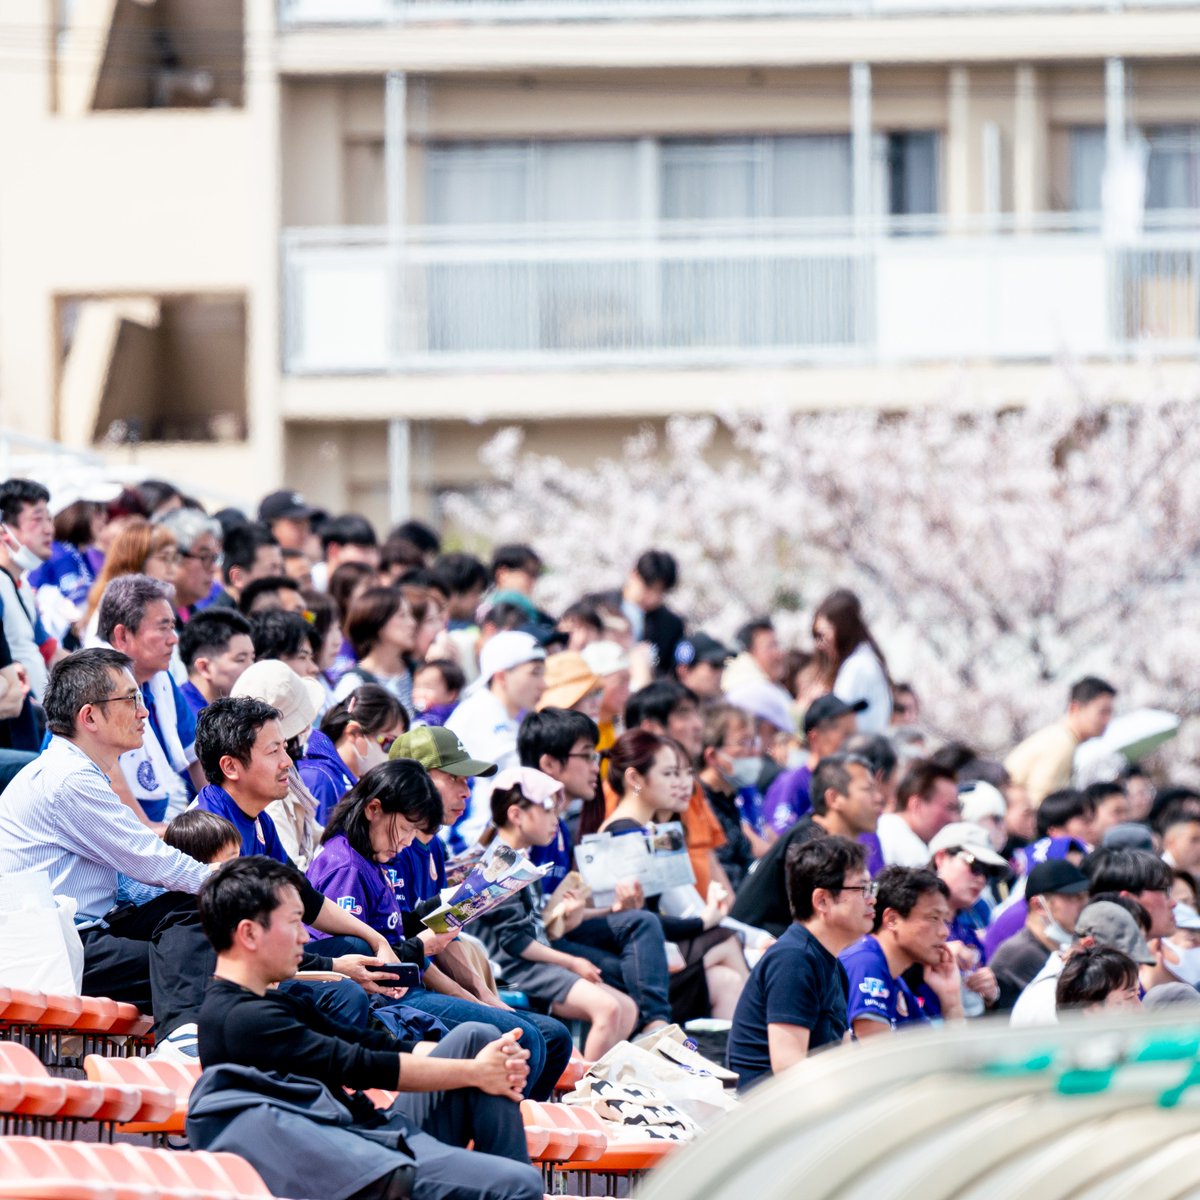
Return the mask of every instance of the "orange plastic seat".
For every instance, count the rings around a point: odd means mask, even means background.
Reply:
[[[121,1122],[129,1120],[143,1104],[142,1089],[115,1082],[102,1084],[73,1080],[51,1079],[43,1065],[28,1048],[16,1043],[0,1043],[0,1068],[26,1081],[26,1093],[19,1111],[28,1112],[30,1087],[36,1090],[48,1083],[61,1086],[63,1090],[58,1109],[38,1111],[38,1115],[53,1116],[63,1119],[88,1119],[106,1122]]]
[[[108,998],[82,997],[82,1011],[72,1028],[85,1032],[108,1032],[118,1019],[118,1010],[116,1002]]]
[[[254,1167],[248,1162],[236,1154],[224,1152],[207,1153],[208,1158],[218,1165],[239,1198],[270,1198],[272,1194]]]
[[[568,1162],[578,1149],[578,1133],[575,1129],[561,1126],[548,1114],[544,1110],[546,1106],[532,1100],[523,1100],[521,1104],[522,1119],[527,1131],[531,1127],[546,1134],[546,1144],[537,1157],[538,1161],[551,1162]]]
[[[97,1179],[93,1171],[81,1172],[75,1156],[59,1154],[59,1148],[70,1143],[51,1143],[38,1138],[22,1137],[0,1138],[0,1196],[6,1200],[119,1200],[115,1191],[103,1178]]]
[[[117,1118],[123,1133],[174,1133],[183,1131],[187,1100],[186,1095],[181,1102],[173,1086],[167,1087],[151,1062],[137,1058],[108,1058],[93,1054],[85,1057],[84,1067],[87,1077],[94,1085],[134,1091],[138,1098],[137,1108]]]
[[[46,997],[40,992],[11,988],[6,988],[7,995],[3,1009],[0,1013],[0,1021],[10,1024],[33,1024],[46,1010],[48,1002]]]
[[[153,1017],[142,1013],[136,1006],[128,1002],[116,1002],[117,1008],[117,1018],[107,1032],[113,1035],[129,1036],[140,1039],[148,1035],[153,1026]]]
[[[83,998],[78,996],[46,994],[46,1008],[36,1020],[36,1026],[44,1028],[73,1028],[83,1009]]]
[[[19,1080],[22,1086],[20,1097],[8,1111],[16,1115],[49,1117],[58,1115],[68,1101],[68,1081],[50,1078],[45,1068],[27,1047],[11,1042],[0,1042],[0,1074],[10,1080]],[[73,1107],[79,1107],[82,1101],[77,1089],[71,1089]]]
[[[555,1090],[559,1092],[568,1092],[574,1089],[580,1080],[593,1064],[573,1054],[555,1085]]]
[[[144,1177],[121,1155],[111,1153],[116,1147],[75,1142],[51,1143],[50,1153],[69,1177],[93,1180],[111,1187],[116,1200],[165,1200],[163,1193],[149,1177]],[[181,1196],[170,1200],[184,1200]]]
[[[541,1107],[543,1114],[558,1128],[573,1131],[577,1134],[577,1145],[569,1160],[571,1163],[595,1161],[601,1157],[607,1148],[607,1137],[603,1130],[586,1124],[573,1109],[564,1105],[549,1103],[542,1103]]]

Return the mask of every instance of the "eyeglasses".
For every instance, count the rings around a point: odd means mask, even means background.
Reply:
[[[99,698],[88,702],[93,705],[101,705],[112,703],[129,702],[134,712],[145,703],[140,689],[130,693],[118,696],[112,696],[100,699]]]
[[[147,557],[150,559],[157,559],[168,565],[177,565],[182,555],[178,550],[170,549],[162,549],[152,553]]]
[[[218,568],[222,566],[224,561],[222,552],[209,552],[197,553],[189,551],[181,551],[180,556],[198,561],[207,569]]]
[[[597,752],[569,752],[565,757],[569,759],[574,758],[587,761],[592,765],[598,765],[601,760],[601,755]]]
[[[848,885],[844,886],[839,890],[846,891],[862,891],[864,899],[869,900],[877,898],[879,891],[879,883],[873,880],[863,885]]]

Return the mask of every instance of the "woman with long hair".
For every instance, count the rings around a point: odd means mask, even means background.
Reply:
[[[88,604],[85,620],[89,633],[94,633],[96,613],[105,589],[112,580],[125,575],[142,574],[173,585],[178,570],[180,555],[177,539],[169,529],[139,517],[130,517],[125,520],[122,528],[109,547],[102,569],[88,596]]]
[[[818,656],[833,693],[847,703],[866,702],[866,706],[858,715],[858,728],[861,732],[882,733],[887,731],[892,711],[891,682],[884,656],[865,622],[858,597],[848,589],[837,589],[829,594],[818,607],[814,615],[812,630]]]
[[[678,946],[686,968],[671,977],[672,1015],[680,1022],[708,1015],[731,1020],[749,971],[735,934],[719,924],[728,913],[733,897],[719,895],[714,884],[699,917],[671,917],[659,913],[659,897],[648,897],[645,907],[659,915],[665,938]],[[618,798],[618,804],[600,830],[617,835],[641,832],[654,822],[679,819],[687,807],[692,791],[692,767],[685,750],[673,739],[638,728],[622,735],[609,751],[609,783]]]

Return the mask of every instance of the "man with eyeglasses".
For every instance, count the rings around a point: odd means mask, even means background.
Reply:
[[[949,946],[958,964],[964,989],[963,1002],[965,1016],[981,1016],[985,1007],[993,1007],[999,999],[1000,987],[992,970],[986,965],[987,955],[977,929],[969,919],[969,914],[992,876],[1005,870],[1008,864],[992,847],[988,832],[983,826],[967,822],[955,822],[944,826],[929,843],[935,871],[947,888],[952,912]]]
[[[848,1030],[846,973],[836,956],[872,929],[876,906],[876,889],[867,872],[863,846],[842,837],[823,837],[792,848],[786,859],[787,893],[795,920],[753,968],[735,1010],[728,1046],[728,1066],[737,1073],[742,1090],[805,1059],[813,1051],[842,1042]]]
[[[142,575],[127,575],[114,578],[106,588],[98,609],[98,636],[101,642],[129,656],[148,715],[141,744],[121,755],[119,764],[125,787],[150,822],[167,822],[183,810],[205,782],[195,757],[195,716],[169,671],[173,652],[178,642],[173,604],[175,596],[173,585]],[[120,780],[113,783],[121,795]]]
[[[176,508],[160,517],[156,523],[170,530],[174,535],[179,548],[178,568],[173,582],[176,590],[175,603],[187,614],[193,613],[200,602],[215,596],[218,591],[217,580],[222,561],[222,531],[219,523],[196,508]]]
[[[145,1012],[153,1011],[150,961],[158,951],[149,942],[162,920],[181,902],[197,892],[211,869],[165,844],[120,801],[109,782],[120,775],[118,758],[141,745],[148,714],[128,656],[110,648],[92,648],[68,656],[52,670],[44,701],[51,738],[45,750],[0,794],[0,875],[47,871],[54,895],[73,898],[85,955],[82,992],[132,1002]],[[115,911],[119,873],[145,884],[168,888],[168,894],[140,907],[129,906]]]
[[[876,879],[878,889],[874,930],[838,955],[848,979],[848,1019],[856,1039],[861,1040],[908,1025],[924,1024],[939,1013],[943,1019],[960,1019],[963,1013],[957,964],[947,945],[951,916],[948,887],[928,869],[886,867]],[[904,975],[917,965],[923,968],[925,986],[912,990]],[[930,991],[937,1006],[929,1004]]]

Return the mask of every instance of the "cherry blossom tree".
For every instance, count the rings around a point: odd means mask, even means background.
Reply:
[[[838,585],[855,589],[895,676],[912,680],[931,727],[1000,754],[1026,733],[1064,710],[1069,683],[1085,673],[1101,674],[1120,689],[1122,707],[1150,704],[1188,715],[1200,713],[1200,639],[1190,626],[1200,607],[1200,402],[1162,397],[1136,405],[1106,402],[1066,387],[1066,393],[1008,411],[967,411],[950,406],[900,413],[854,410],[812,415],[775,411],[668,420],[662,438],[647,430],[628,440],[620,460],[599,459],[586,470],[570,469],[555,457],[526,453],[518,430],[503,431],[484,452],[495,482],[473,496],[450,496],[449,513],[468,534],[491,541],[522,540],[536,545],[550,567],[540,599],[553,611],[588,591],[619,584],[640,551],[651,546],[672,550],[680,564],[681,584],[672,602],[696,626],[727,637],[748,615],[769,612],[792,642],[807,645],[812,610],[825,593]]]

